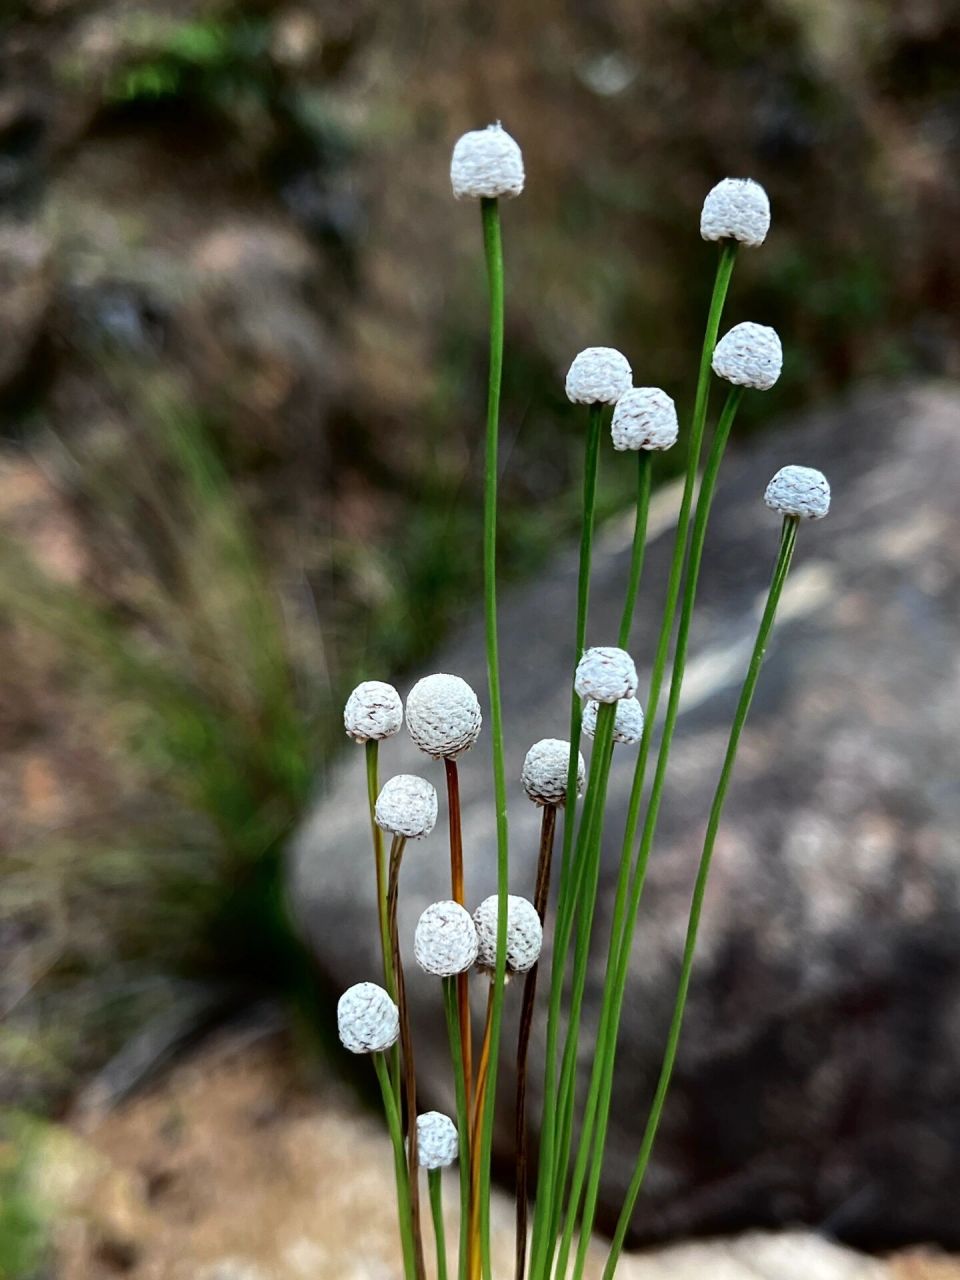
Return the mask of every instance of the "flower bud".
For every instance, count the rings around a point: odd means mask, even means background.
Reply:
[[[584,404],[614,404],[631,386],[632,372],[629,362],[619,351],[608,347],[592,347],[582,351],[574,358],[566,377],[566,393],[570,402]]]
[[[644,725],[644,713],[638,700],[634,697],[620,699],[616,704],[615,719],[613,734],[613,740],[619,744],[633,745],[639,742],[642,736]],[[591,739],[595,737],[599,703],[592,699],[583,706],[582,728],[585,735]]]
[[[756,247],[763,243],[769,230],[771,217],[769,199],[763,187],[753,180],[726,178],[712,188],[705,198],[701,215],[700,228],[702,239],[709,241],[733,239],[747,246]]]
[[[403,708],[399,694],[393,686],[381,681],[372,680],[360,683],[349,696],[344,709],[344,725],[347,735],[358,743],[381,740],[396,734],[401,727],[403,719]]]
[[[407,696],[406,717],[408,731],[417,747],[432,757],[454,759],[472,747],[479,737],[482,721],[480,706],[476,695],[468,683],[458,676],[446,674],[435,674],[419,680]]]
[[[672,447],[678,438],[679,428],[675,402],[662,389],[650,387],[633,387],[624,392],[616,402],[611,423],[611,432],[614,448],[619,451],[662,451]]]
[[[399,1038],[399,1012],[396,1004],[382,987],[370,982],[362,982],[351,987],[340,996],[337,1008],[338,1031],[341,1042],[351,1053],[360,1054],[382,1052],[390,1048]]]
[[[496,198],[501,196],[514,197],[520,194],[524,185],[524,170],[522,154],[518,144],[497,122],[484,129],[467,132],[458,139],[453,151],[450,174],[454,196],[458,199]]]
[[[831,498],[830,486],[823,473],[815,469],[791,464],[779,470],[770,481],[765,491],[764,500],[768,507],[783,514],[808,519],[820,519],[826,516],[829,510]]]
[[[382,788],[375,804],[375,821],[380,828],[389,833],[411,839],[423,838],[431,832],[436,822],[438,811],[437,794],[434,787],[424,778],[414,775],[396,775],[388,780]]]
[[[451,977],[469,970],[476,960],[479,946],[476,928],[469,912],[455,901],[441,901],[428,906],[420,917],[415,931],[414,950],[416,960],[424,971],[439,977]]]
[[[458,1135],[456,1127],[451,1118],[442,1113],[431,1111],[418,1115],[417,1122],[418,1165],[431,1171],[451,1166],[458,1157]]]
[[[508,972],[525,973],[538,961],[542,945],[542,925],[533,903],[523,897],[507,895],[507,931],[506,964]],[[474,921],[479,939],[478,964],[492,971],[496,963],[498,896],[494,895],[484,900],[474,913]]]
[[[538,805],[564,805],[566,800],[570,749],[570,742],[549,738],[535,743],[526,754],[521,775],[521,782],[529,798]],[[577,794],[581,795],[585,781],[585,764],[583,756],[579,753],[577,772]]]
[[[636,694],[638,681],[634,662],[625,650],[615,647],[596,647],[587,650],[578,663],[575,678],[575,690],[579,696],[606,703],[632,697]]]
[[[733,327],[718,343],[712,357],[712,369],[720,377],[736,385],[762,390],[770,389],[780,377],[783,357],[780,339],[773,328],[750,322],[743,322]]]

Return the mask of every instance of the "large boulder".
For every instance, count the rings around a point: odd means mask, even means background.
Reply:
[[[776,546],[777,523],[759,500],[768,477],[787,461],[822,466],[834,486],[830,519],[801,529],[798,553],[742,747],[717,849],[685,1030],[670,1100],[634,1226],[634,1241],[792,1223],[818,1224],[846,1241],[877,1248],[921,1239],[960,1244],[955,1202],[960,1178],[960,786],[960,667],[957,662],[960,556],[960,395],[945,386],[874,389],[734,450],[722,475],[702,577],[683,711],[637,935],[623,1025],[601,1218],[610,1227],[632,1169],[662,1052],[704,821]],[[532,893],[538,817],[517,783],[523,753],[534,739],[566,733],[577,556],[568,550],[538,579],[503,595],[501,642],[511,802],[511,891]],[[291,848],[291,896],[319,963],[337,985],[375,976],[379,967],[361,750],[348,752]],[[589,1068],[621,834],[635,752],[622,746],[615,752],[580,1077]],[[474,904],[495,887],[488,736],[461,763],[468,893]],[[438,987],[411,966],[409,982],[423,1099],[450,1107],[451,1091]],[[632,647],[641,667],[651,656],[671,547],[675,491],[658,495]],[[403,873],[399,924],[408,958],[417,915],[429,901],[449,894],[443,820],[430,840],[409,846]],[[621,604],[631,531],[624,522],[606,531],[596,558],[588,641],[611,642]],[[486,690],[480,610],[431,664]],[[401,736],[383,749],[383,772],[424,772],[442,789],[442,771]],[[510,1160],[510,1051],[504,1055],[499,1152]],[[532,1115],[539,1114],[541,1028],[533,1043]]]

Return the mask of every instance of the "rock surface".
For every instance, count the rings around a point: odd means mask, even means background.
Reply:
[[[777,525],[760,503],[765,484],[780,464],[794,462],[822,467],[834,488],[830,519],[801,531],[798,554],[742,748],[716,854],[675,1084],[634,1226],[635,1242],[802,1222],[823,1227],[844,1241],[882,1248],[916,1240],[960,1244],[954,1197],[960,1174],[960,1030],[955,1001],[960,969],[959,671],[956,654],[960,525],[955,481],[960,460],[960,396],[945,387],[871,391],[750,446],[736,446],[722,476],[705,563],[681,720],[638,930],[623,1028],[601,1224],[610,1227],[632,1167],[661,1055],[704,821],[775,548]],[[566,733],[576,557],[567,552],[552,571],[503,599],[501,634],[511,796],[512,892],[531,893],[537,815],[518,785],[522,755],[535,738]],[[375,929],[361,752],[350,753],[292,848],[290,892],[324,972],[340,987],[377,974]],[[461,761],[469,906],[494,888],[493,809],[489,796],[489,736]],[[633,750],[616,749],[582,1055],[588,1066]],[[438,987],[410,973],[423,1101],[451,1105]],[[402,875],[400,925],[409,956],[415,921],[426,903],[448,893],[443,821],[431,838],[409,851]],[[596,560],[588,643],[608,643],[615,633],[629,548],[629,529],[608,530]],[[645,683],[671,544],[661,495],[631,646]],[[431,664],[485,689],[481,622],[476,618]],[[402,735],[383,750],[383,774],[418,770],[442,786],[442,773]],[[511,1121],[504,1104],[499,1151],[509,1153]],[[540,1082],[534,1070],[532,1114],[538,1114]],[[532,1062],[542,1062],[537,1032]]]

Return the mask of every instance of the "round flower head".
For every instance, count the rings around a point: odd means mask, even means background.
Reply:
[[[527,972],[538,960],[542,945],[542,925],[533,903],[523,897],[508,895],[507,906],[507,934],[506,963],[508,971],[519,973]],[[484,900],[474,913],[474,921],[479,939],[478,963],[491,971],[496,965],[497,924],[498,918],[498,897],[494,895]]]
[[[376,680],[363,682],[351,692],[344,709],[344,725],[347,735],[358,743],[381,740],[396,734],[401,727],[403,719],[403,706],[399,695],[393,685]]]
[[[417,747],[432,757],[455,759],[475,744],[479,736],[482,724],[480,705],[472,688],[460,677],[447,674],[435,674],[419,680],[408,695],[406,705],[406,720],[409,733]]]
[[[389,833],[411,839],[417,839],[429,835],[435,824],[438,812],[437,794],[434,787],[425,779],[417,775],[395,775],[385,783],[380,792],[375,805],[375,819],[378,826]]]
[[[820,519],[826,516],[829,510],[831,498],[830,486],[823,473],[815,469],[791,464],[779,470],[770,481],[765,491],[764,500],[768,507],[783,514],[808,519]]]
[[[514,197],[520,194],[524,185],[524,170],[522,154],[518,144],[497,122],[482,130],[470,131],[460,137],[453,150],[450,175],[454,196],[458,199],[496,198],[501,196]]]
[[[763,243],[769,230],[771,218],[769,199],[763,187],[753,180],[726,178],[711,189],[704,202],[701,215],[700,228],[702,239],[709,241],[733,239],[747,246],[756,247]]]
[[[455,901],[441,901],[428,906],[419,919],[415,932],[414,951],[417,962],[428,973],[441,977],[452,977],[470,969],[476,960],[479,946],[476,928],[469,912]]]
[[[611,431],[614,448],[619,451],[634,450],[662,451],[671,447],[677,441],[679,430],[676,408],[673,400],[662,389],[650,387],[633,387],[624,392],[616,402],[611,423]]]
[[[521,775],[521,782],[529,798],[538,805],[564,805],[566,800],[570,747],[570,742],[549,738],[535,743],[526,754]],[[585,764],[583,756],[579,753],[577,775],[577,794],[581,795],[585,782]]]
[[[417,1134],[418,1156],[420,1166],[429,1170],[441,1169],[452,1165],[458,1156],[458,1134],[455,1124],[447,1115],[431,1110],[417,1116]]]
[[[632,372],[629,362],[619,351],[608,347],[593,347],[581,351],[574,359],[567,374],[565,387],[568,399],[573,403],[588,404],[614,404],[631,386]]]
[[[338,1029],[341,1042],[350,1052],[358,1054],[381,1052],[390,1048],[399,1038],[399,1012],[396,1004],[382,987],[370,982],[362,982],[351,987],[340,996],[337,1008]]]
[[[638,700],[634,697],[621,699],[616,705],[613,738],[615,742],[627,745],[633,745],[639,742],[642,736],[644,724],[644,713]],[[592,739],[595,737],[599,703],[592,699],[585,704],[583,711],[582,728],[586,736]]]
[[[636,670],[633,660],[625,650],[615,647],[595,647],[586,651],[577,666],[575,678],[575,690],[580,697],[608,703],[635,696],[638,682]]]
[[[750,322],[744,322],[735,326],[724,335],[715,348],[712,359],[713,370],[720,377],[736,385],[762,390],[770,389],[780,377],[783,357],[780,339],[773,328]]]

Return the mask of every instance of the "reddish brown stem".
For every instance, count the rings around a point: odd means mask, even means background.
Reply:
[[[481,1269],[479,1200],[481,1167],[480,1150],[480,1138],[482,1130],[485,1108],[490,1055],[490,1044],[494,995],[494,984],[491,974],[483,1038],[479,1060],[475,1096],[475,1102],[471,1125],[471,1199],[473,1211],[471,1215],[468,1280],[479,1280]]]

